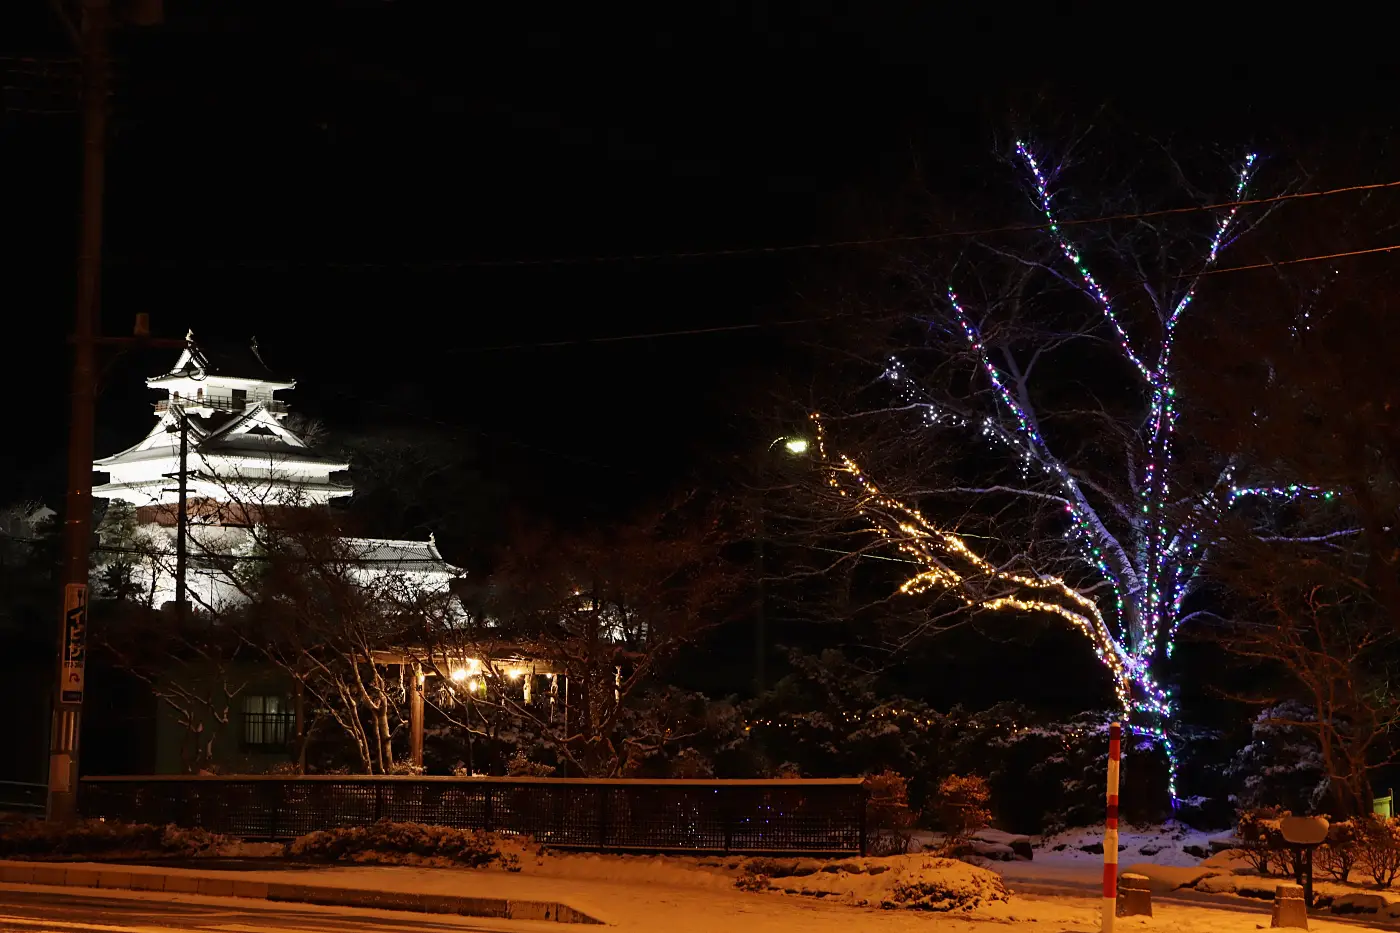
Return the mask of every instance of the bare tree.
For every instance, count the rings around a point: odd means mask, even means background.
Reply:
[[[237,639],[243,659],[256,658],[276,666],[294,687],[304,710],[331,721],[352,745],[360,771],[387,774],[396,767],[393,738],[405,726],[407,693],[405,648],[409,639],[421,637],[425,618],[445,618],[454,600],[441,566],[428,568],[377,553],[383,542],[349,537],[335,515],[309,502],[296,487],[273,481],[282,466],[271,458],[265,470],[216,476],[202,469],[199,476],[219,490],[216,498],[191,501],[187,539],[190,612],[170,612],[162,618],[188,617],[190,622]],[[176,571],[175,528],[148,527],[140,545],[129,548],[140,557],[138,577],[151,576],[151,592],[169,596]],[[317,725],[302,716],[296,738],[298,758],[304,756],[306,735]],[[180,677],[178,683],[186,701],[209,685]],[[167,665],[166,675],[145,677],[155,690],[174,690]],[[204,677],[218,683],[209,657],[203,659]],[[158,510],[173,523],[176,506],[168,503]]]
[[[217,761],[216,748],[220,736],[231,724],[234,705],[247,686],[246,665],[252,653],[235,632],[205,616],[180,617],[178,613],[159,611],[135,601],[121,600],[112,605],[98,632],[102,649],[117,667],[143,682],[180,728],[180,761],[187,772],[199,773],[211,770]]]
[[[448,712],[472,727],[486,732],[493,716],[503,713],[557,752],[570,771],[591,776],[615,776],[634,761],[685,739],[685,733],[639,713],[643,694],[663,664],[673,660],[704,631],[728,619],[739,606],[740,587],[738,567],[723,552],[729,533],[708,510],[691,502],[648,512],[614,529],[567,533],[539,525],[519,525],[489,584],[467,600],[473,609],[456,617],[438,617],[429,635],[433,647],[424,654],[423,665],[437,674],[452,701]]]
[[[1127,195],[1077,196],[1075,187],[1106,159],[1082,138],[1054,159],[1018,141],[1009,157],[1025,200],[1024,225],[1003,238],[976,241],[945,264],[908,261],[896,267],[888,293],[906,318],[879,382],[825,415],[822,452],[832,514],[850,519],[911,564],[898,593],[938,595],[920,631],[978,612],[1050,613],[1082,630],[1108,671],[1134,729],[1159,740],[1172,758],[1168,729],[1178,709],[1162,677],[1181,625],[1189,620],[1216,524],[1229,506],[1261,495],[1277,500],[1298,498],[1299,487],[1254,486],[1233,448],[1198,443],[1181,395],[1179,335],[1211,297],[1217,259],[1271,210],[1244,204],[1257,168],[1253,153],[1213,175],[1223,192],[1212,198],[1186,180],[1196,169],[1167,157],[1154,175],[1140,163],[1119,187]],[[858,458],[844,453],[851,428],[881,439]]]
[[[1276,478],[1276,492],[1294,502],[1293,509],[1241,508],[1222,524],[1209,574],[1228,596],[1234,611],[1220,614],[1211,641],[1264,669],[1272,688],[1252,693],[1225,691],[1241,699],[1269,706],[1293,698],[1312,708],[1313,718],[1282,722],[1316,737],[1338,812],[1359,815],[1371,809],[1371,775],[1393,763],[1400,751],[1391,734],[1400,723],[1400,694],[1393,686],[1400,671],[1395,659],[1400,637],[1400,393],[1393,372],[1392,348],[1400,337],[1392,262],[1359,262],[1342,269],[1331,263],[1300,269],[1273,269],[1254,280],[1249,299],[1192,351],[1202,364],[1192,381],[1192,393],[1210,410],[1212,430],[1239,442],[1239,460],[1267,465]],[[1326,238],[1294,234],[1286,248],[1335,253],[1371,247],[1377,232],[1393,229],[1390,206],[1370,198],[1323,215]],[[1280,321],[1277,308],[1296,308],[1296,313]]]

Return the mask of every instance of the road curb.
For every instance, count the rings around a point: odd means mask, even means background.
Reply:
[[[192,894],[267,900],[271,902],[294,903],[518,920],[550,921],[579,924],[603,924],[598,920],[564,903],[373,890],[316,885],[247,880],[220,876],[133,870],[100,866],[68,867],[51,863],[0,862],[0,883]]]

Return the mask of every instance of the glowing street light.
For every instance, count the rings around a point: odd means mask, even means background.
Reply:
[[[457,668],[452,670],[450,675],[452,680],[455,682],[460,683],[466,680],[468,676],[468,671],[464,668]]]
[[[767,446],[770,452],[781,443],[788,455],[797,457],[806,455],[810,448],[810,440],[802,435],[789,435],[776,438]]]

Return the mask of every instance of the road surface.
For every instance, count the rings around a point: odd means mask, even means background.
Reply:
[[[219,899],[180,895],[146,894],[136,896],[114,892],[71,893],[72,889],[57,891],[36,890],[28,885],[0,885],[0,931],[19,933],[169,933],[173,930],[194,933],[269,933],[327,931],[338,933],[405,933],[502,933],[532,928],[535,924],[464,917],[274,903],[249,899]]]

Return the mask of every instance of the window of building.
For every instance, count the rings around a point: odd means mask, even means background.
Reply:
[[[232,408],[237,411],[242,411],[246,409],[247,393],[245,389],[231,389]]]
[[[295,725],[295,712],[291,703],[284,697],[276,695],[243,696],[242,705],[243,720],[242,727],[242,745],[245,750],[283,750],[294,735]]]

